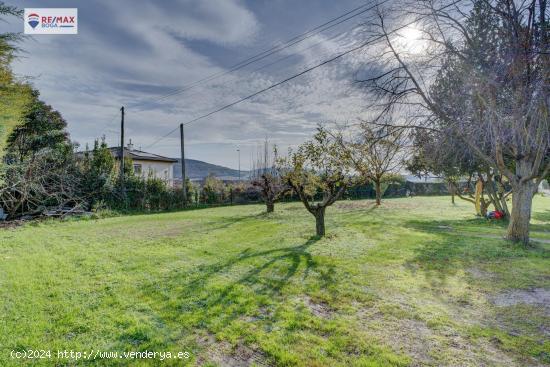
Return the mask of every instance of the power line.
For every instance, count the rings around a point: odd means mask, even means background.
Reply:
[[[285,79],[260,90],[240,99],[215,110],[183,123],[184,126],[188,125],[205,118],[229,108],[245,101],[294,79],[341,58],[344,56],[363,48],[386,37],[386,35],[380,35],[359,45],[337,55],[320,63],[306,69]],[[387,34],[391,34],[412,25],[418,21],[418,18],[395,29]],[[150,147],[156,144],[174,132],[178,128],[176,128],[147,147]]]
[[[326,60],[321,63],[309,68],[304,70],[301,72],[269,86],[265,88],[231,103],[210,112],[188,121],[182,124],[185,126],[224,110],[243,102],[256,96],[260,94],[276,87],[296,78],[305,74],[315,69],[327,64],[368,45],[371,42],[366,42],[361,45],[344,52],[330,59]],[[147,146],[148,148],[153,146],[177,130],[176,128],[155,141],[155,142]]]
[[[371,43],[367,42],[337,55],[314,66],[304,70],[285,79],[240,99],[208,113],[200,116],[184,123],[184,125],[190,124],[224,110],[242,102],[243,102],[260,94],[276,87],[294,79],[303,75],[313,70],[325,65],[338,59],[350,53],[360,49]]]
[[[112,116],[109,120],[109,121],[102,130],[100,134],[99,133],[99,137],[101,137],[105,131],[106,132],[110,126],[110,125],[115,119],[115,118],[119,116],[119,114],[118,112]]]
[[[305,48],[299,50],[300,52],[304,52],[314,48],[319,45],[326,42],[332,41],[341,36],[352,31],[358,27],[357,25],[349,30],[344,31],[336,34],[328,38],[315,43]],[[294,53],[277,59],[269,63],[260,66],[254,69],[250,70],[250,74],[260,71],[274,65],[298,55]],[[225,86],[233,82],[231,81],[227,81],[223,83],[217,85],[219,86]],[[200,94],[200,92],[196,92],[188,95],[186,97],[196,96],[194,95]],[[131,114],[138,113],[135,111],[127,111],[125,115]]]
[[[384,0],[373,6],[327,27],[324,27],[336,21],[356,12],[372,3],[371,1],[348,11],[343,14],[328,21],[290,39],[281,45],[275,45],[269,49],[247,58],[233,65],[230,69],[220,72],[212,74],[206,77],[191,83],[187,86],[175,90],[148,102],[157,102],[172,96],[180,94],[197,86],[201,83],[215,79],[231,73],[251,64],[303,41],[331,28],[343,23],[372,9],[377,6],[381,5],[390,0]],[[273,62],[263,65],[256,69],[251,72],[256,72],[290,58],[296,54],[291,54],[278,59]],[[327,40],[323,40],[302,50],[306,51],[322,43],[333,39],[348,32],[344,31],[332,37]],[[119,116],[118,111],[109,121],[99,134],[100,137],[107,131],[111,123]],[[126,111],[126,115],[134,113],[131,111]],[[139,103],[132,106],[135,107],[144,103]]]
[[[177,127],[161,137],[156,140],[152,143],[148,145],[143,149],[145,149],[149,148],[155,145],[159,142],[166,138],[179,129],[179,126]]]
[[[234,72],[254,63],[264,59],[272,55],[312,37],[322,32],[332,28],[362,14],[363,14],[391,0],[384,0],[373,5],[372,6],[373,0],[349,11],[318,26],[306,32],[292,38],[281,45],[276,45],[269,49],[248,58],[232,66],[227,70],[215,73],[191,83],[184,87],[176,89],[149,102],[157,102],[163,100],[172,96],[177,95],[194,88],[203,82],[207,82]],[[368,5],[372,5],[367,8],[355,14],[354,13]],[[140,103],[132,106],[135,107],[144,103]],[[330,24],[340,19],[341,20],[333,24]],[[350,14],[354,14],[346,18],[344,18]]]
[[[291,54],[278,59],[270,63],[261,66],[251,71],[252,72],[256,72],[266,68],[280,62],[290,58],[297,55]],[[327,41],[333,40],[340,36],[350,31],[347,30],[337,34],[328,39],[318,42],[306,48],[300,51],[306,51],[315,47]],[[155,145],[175,132],[178,129],[174,129],[169,132],[156,140],[152,143],[144,147],[146,149]],[[221,85],[226,85],[230,83],[227,82]],[[115,117],[117,116],[119,115],[115,115]],[[134,112],[129,112],[132,113]]]

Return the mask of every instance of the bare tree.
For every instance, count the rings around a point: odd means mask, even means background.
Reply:
[[[261,196],[266,206],[267,213],[270,213],[274,211],[275,202],[281,198],[292,189],[285,183],[277,170],[275,166],[278,154],[276,145],[273,148],[273,153],[271,156],[270,152],[269,141],[266,139],[261,150],[258,151],[257,158],[253,166],[252,175],[252,185],[260,189]]]
[[[392,26],[389,17],[381,11],[377,22],[370,24],[373,33],[369,36],[380,40],[376,68],[370,68],[371,75],[362,79],[363,84],[380,102],[370,106],[377,108],[380,116],[398,111],[408,118],[404,126],[426,129],[454,136],[488,166],[504,175],[512,187],[512,208],[507,234],[508,239],[528,244],[532,199],[539,183],[550,172],[550,85],[550,45],[547,1],[481,0],[467,1],[419,0],[412,2],[404,1],[416,18],[409,22],[408,27],[414,27],[422,32],[423,55],[411,57],[410,52],[399,47],[399,32],[403,26]],[[380,120],[375,117],[371,122],[377,124]]]
[[[62,150],[43,150],[34,154],[31,159],[6,165],[0,167],[0,180],[2,184],[0,188],[0,205],[8,215],[8,219],[15,219],[26,216],[32,217],[42,215],[46,210],[55,209],[61,209],[68,207],[77,209],[86,207],[87,203],[81,189],[82,178],[79,173],[71,147],[67,147]]]
[[[406,139],[404,130],[388,127],[375,129],[370,125],[365,123],[361,125],[359,134],[354,134],[354,139],[345,139],[342,134],[338,135],[338,140],[342,148],[348,152],[349,160],[352,166],[362,177],[365,181],[373,183],[376,194],[376,205],[380,206],[383,193],[383,185],[396,181],[396,176],[399,176],[399,172],[403,165],[403,159],[402,154]]]
[[[326,130],[319,128],[313,139],[304,143],[296,152],[290,151],[288,156],[277,160],[278,171],[300,199],[306,208],[316,218],[316,236],[325,236],[325,216],[326,208],[331,205],[342,196],[346,189],[352,182],[348,171],[347,156],[339,144]],[[316,200],[317,194],[321,194],[321,200]]]

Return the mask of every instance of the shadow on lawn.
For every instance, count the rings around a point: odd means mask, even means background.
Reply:
[[[548,210],[544,212],[537,212],[533,214],[533,219],[540,220],[538,221],[549,222],[550,224],[550,210]],[[545,226],[547,231],[550,230],[550,227],[547,225]]]
[[[346,214],[360,212],[364,214],[369,214],[375,210],[380,208],[375,202],[367,201],[343,200],[335,203],[335,208],[344,210]]]
[[[207,226],[205,233],[210,232],[216,230],[226,229],[234,225],[247,220],[251,219],[255,219],[263,217],[267,214],[263,212],[257,213],[246,215],[226,217],[213,219]]]
[[[405,227],[432,235],[432,237],[421,240],[414,250],[414,257],[407,262],[406,266],[413,272],[422,271],[429,278],[431,283],[438,286],[444,285],[447,277],[455,274],[459,271],[471,269],[488,262],[493,261],[497,262],[530,257],[550,257],[550,249],[546,246],[534,243],[527,248],[520,244],[514,244],[506,241],[501,237],[507,224],[503,222],[487,222],[477,219],[466,220],[426,221],[413,220],[405,223]]]
[[[264,303],[270,303],[282,294],[283,289],[299,272],[303,275],[299,281],[305,281],[310,275],[310,270],[315,269],[321,287],[327,287],[334,283],[333,275],[334,269],[330,266],[320,268],[307,249],[320,239],[312,237],[301,245],[254,252],[250,247],[230,259],[213,264],[200,266],[190,271],[172,274],[167,277],[161,286],[153,284],[144,288],[149,296],[164,298],[163,307],[167,308],[163,314],[178,316],[183,313],[190,317],[197,324],[188,326],[203,327],[211,324],[227,326],[234,320],[254,310],[260,310]],[[234,279],[226,280],[244,268],[245,273]]]
[[[482,224],[476,229],[474,220],[447,220],[434,223],[426,221],[408,221],[405,226],[428,235],[421,238],[413,250],[413,257],[406,262],[406,266],[413,274],[422,273],[430,284],[432,297],[443,301],[447,311],[459,324],[463,323],[462,315],[473,315],[475,323],[480,325],[482,340],[493,345],[504,353],[512,351],[516,356],[520,356],[530,363],[517,364],[522,365],[530,364],[534,357],[543,363],[550,362],[548,354],[541,345],[548,339],[544,327],[539,327],[537,321],[542,308],[535,305],[522,304],[521,296],[516,296],[517,305],[511,304],[509,308],[486,306],[480,307],[472,314],[472,305],[468,289],[469,282],[476,283],[473,288],[478,288],[490,295],[495,289],[508,288],[509,277],[503,276],[507,269],[513,269],[516,264],[526,263],[522,260],[550,259],[550,245],[535,242],[528,247],[518,244],[514,244],[499,238],[481,236],[488,231]],[[537,277],[525,276],[526,288],[534,287]],[[463,295],[447,292],[448,286],[464,291]],[[496,276],[486,269],[496,266],[502,274]],[[449,279],[458,274],[460,277],[463,272],[467,274],[465,279]],[[505,227],[505,224],[497,223],[491,227]],[[530,307],[527,312],[535,312],[527,315],[525,307]],[[525,289],[526,293],[530,295],[530,289]],[[462,289],[456,285],[462,283]],[[500,293],[508,298],[507,293]]]

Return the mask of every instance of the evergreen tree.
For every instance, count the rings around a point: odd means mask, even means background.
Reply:
[[[14,128],[7,140],[7,157],[9,162],[22,162],[33,157],[42,150],[64,150],[70,143],[68,134],[66,131],[66,122],[62,117],[60,113],[39,99],[39,91],[32,91],[32,100],[22,118],[22,122]]]

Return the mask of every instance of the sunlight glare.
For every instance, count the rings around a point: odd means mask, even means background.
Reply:
[[[399,48],[403,51],[413,54],[419,54],[424,51],[426,46],[425,41],[422,36],[423,36],[422,31],[412,26],[410,26],[405,28],[399,32],[397,41]]]

